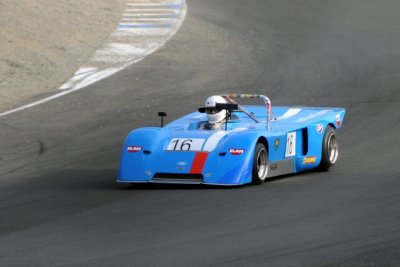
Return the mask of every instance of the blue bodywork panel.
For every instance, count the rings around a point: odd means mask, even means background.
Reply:
[[[260,122],[255,121],[243,112],[234,112],[234,119],[228,121],[225,128],[218,130],[200,130],[199,126],[207,120],[206,114],[197,112],[189,114],[163,127],[148,127],[136,129],[129,133],[123,145],[117,182],[140,183],[196,183],[226,185],[239,185],[251,182],[255,147],[259,141],[266,145],[268,153],[268,164],[272,170],[267,177],[291,173],[295,173],[317,167],[321,161],[322,147],[324,132],[328,125],[336,129],[341,127],[346,110],[342,108],[291,107],[277,106],[272,108],[272,117],[269,132],[267,127],[265,106],[243,106],[246,110],[252,113]]]

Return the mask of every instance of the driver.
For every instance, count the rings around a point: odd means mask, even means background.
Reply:
[[[207,122],[202,123],[199,128],[201,129],[212,130],[217,130],[222,129],[223,126],[226,119],[227,114],[226,110],[221,110],[216,108],[216,104],[219,103],[225,104],[227,103],[226,99],[221,96],[211,96],[206,99],[204,108],[207,116]]]

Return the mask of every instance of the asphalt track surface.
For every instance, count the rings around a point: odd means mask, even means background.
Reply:
[[[400,266],[400,134],[400,21],[398,1],[289,1],[189,0],[187,17],[180,31],[166,46],[141,62],[109,78],[80,91],[31,109],[0,118],[0,266],[334,266]],[[311,172],[272,180],[260,186],[245,186],[233,188],[159,185],[130,186],[115,184],[115,180],[121,146],[126,133],[132,128],[159,124],[156,111],[166,111],[172,120],[202,105],[206,96],[227,91],[266,93],[275,105],[343,106],[348,109],[343,128],[338,131],[341,153],[337,165],[328,173]]]

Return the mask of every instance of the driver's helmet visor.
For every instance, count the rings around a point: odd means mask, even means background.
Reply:
[[[221,111],[221,109],[214,107],[209,107],[205,108],[205,113],[208,114],[215,114]]]

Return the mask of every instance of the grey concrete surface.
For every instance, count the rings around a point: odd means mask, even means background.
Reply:
[[[125,0],[88,0],[84,1],[74,0],[59,1],[47,0],[1,0],[0,6],[0,113],[44,97],[55,92],[79,67],[86,63],[95,50],[102,45],[104,39],[108,37],[120,20],[125,6]]]
[[[188,15],[180,31],[165,47],[138,64],[84,90],[27,111],[0,118],[0,265],[7,266],[328,266],[400,266],[400,182],[399,159],[400,101],[399,84],[400,52],[399,3],[394,1],[280,1],[188,0]],[[328,173],[311,172],[272,180],[261,186],[246,186],[228,189],[219,187],[146,185],[140,186],[125,186],[115,184],[120,148],[127,132],[132,128],[158,124],[157,110],[167,111],[170,121],[202,105],[206,96],[227,91],[264,93],[270,96],[273,104],[291,105],[342,106],[348,108],[343,128],[338,131],[340,150],[339,163]]]

